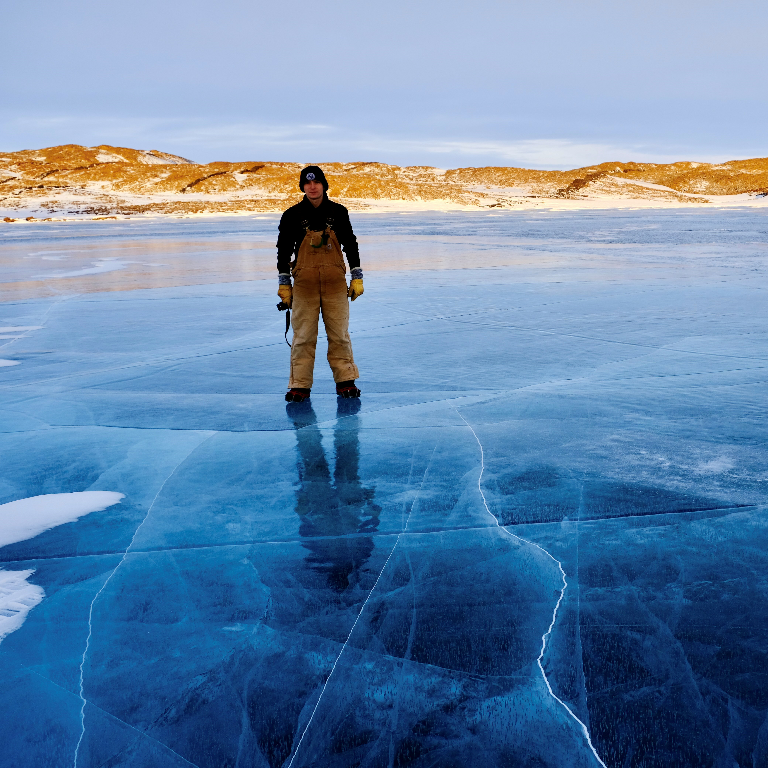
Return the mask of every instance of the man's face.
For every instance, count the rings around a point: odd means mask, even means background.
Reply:
[[[324,191],[322,183],[321,183],[316,180],[309,180],[305,182],[304,189],[305,194],[310,201],[317,201],[322,200]]]

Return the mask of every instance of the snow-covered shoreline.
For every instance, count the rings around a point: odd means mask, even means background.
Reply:
[[[699,208],[703,210],[745,208],[768,209],[768,196],[762,195],[738,194],[740,195],[702,196],[686,201],[660,200],[628,197],[618,198],[609,196],[579,199],[556,199],[545,197],[531,197],[508,198],[504,202],[490,205],[465,205],[447,200],[423,200],[425,201],[334,198],[356,214],[387,214],[398,213],[512,211],[557,211],[570,212],[582,210],[666,210]],[[0,225],[76,221],[155,220],[186,218],[240,217],[262,217],[266,215],[279,215],[280,210],[221,210],[121,213],[118,206],[111,214],[94,216],[87,213],[70,212],[62,216],[51,215],[37,207],[30,206],[20,210],[0,206]],[[286,201],[286,208],[294,201]]]
[[[768,158],[756,158],[717,164],[686,161],[664,164],[613,161],[569,170],[541,170],[511,167],[474,167],[447,169],[424,166],[403,167],[374,162],[322,162],[330,187],[330,196],[359,213],[434,212],[500,210],[582,210],[673,208],[693,206],[720,207],[763,207],[768,205]],[[246,216],[281,212],[301,198],[297,181],[302,162],[220,162],[201,164],[166,154],[118,147],[68,145],[52,148],[0,154],[0,173],[3,186],[0,196],[0,224],[27,221],[93,220],[134,217]]]

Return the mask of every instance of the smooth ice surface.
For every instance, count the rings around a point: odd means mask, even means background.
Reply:
[[[419,766],[767,766],[768,757],[768,562],[766,429],[768,216],[760,211],[671,211],[355,216],[367,290],[351,307],[353,347],[361,373],[362,401],[337,401],[320,341],[311,405],[284,407],[288,356],[274,278],[275,218],[74,223],[10,227],[2,232],[0,302],[1,356],[19,364],[0,369],[0,504],[46,494],[109,492],[125,494],[121,502],[1,548],[0,602],[14,584],[36,589],[13,608],[14,628],[0,643],[0,766]]]

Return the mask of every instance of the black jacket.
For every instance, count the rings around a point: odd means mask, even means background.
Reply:
[[[281,218],[277,243],[277,264],[278,272],[284,274],[290,272],[290,263],[298,250],[307,230],[322,231],[328,226],[334,231],[343,249],[350,268],[353,269],[360,266],[359,248],[349,218],[348,210],[343,206],[329,199],[326,194],[321,204],[316,209],[305,196],[302,201],[285,211]]]

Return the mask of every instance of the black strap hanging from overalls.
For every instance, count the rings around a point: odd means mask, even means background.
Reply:
[[[291,326],[291,313],[289,305],[288,305],[281,301],[277,305],[277,307],[280,312],[285,311],[286,315],[285,340],[289,347],[292,347],[292,343],[288,341],[287,336],[289,330]]]
[[[286,318],[285,339],[289,347],[292,347],[292,343],[288,341],[287,336],[289,330],[291,325],[291,312],[289,308],[286,311]]]

